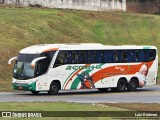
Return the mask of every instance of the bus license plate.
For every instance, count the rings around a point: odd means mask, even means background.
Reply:
[[[22,89],[21,85],[19,88],[20,89]]]

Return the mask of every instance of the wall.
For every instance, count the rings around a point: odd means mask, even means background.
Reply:
[[[0,0],[0,4],[4,3],[4,0]]]
[[[135,12],[140,13],[155,13],[159,12],[159,10],[158,6],[153,3],[160,3],[160,0],[127,0],[127,4],[126,2],[127,6],[126,7],[127,11]]]
[[[72,9],[89,10],[99,11],[104,10],[121,10],[126,11],[126,0],[5,0],[5,4],[16,4],[24,6],[26,6],[38,4],[44,7],[55,8],[65,8]]]

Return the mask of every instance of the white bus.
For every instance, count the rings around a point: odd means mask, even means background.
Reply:
[[[155,85],[157,80],[158,66],[158,55],[157,48],[153,46],[130,46],[132,45],[124,46],[110,46],[99,44],[42,44],[40,45],[35,45],[21,50],[17,57],[11,58],[8,62],[10,65],[12,60],[16,60],[14,65],[13,72],[13,88],[17,90],[26,90],[30,91],[34,94],[37,94],[42,91],[48,91],[49,94],[57,94],[59,90],[74,89],[97,89],[102,92],[106,92],[109,88],[115,90],[120,91],[124,91],[127,89],[130,91],[135,91],[138,87],[142,87],[146,85]]]

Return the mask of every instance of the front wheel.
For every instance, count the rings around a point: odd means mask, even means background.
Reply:
[[[50,86],[50,91],[49,89],[48,94],[53,95],[59,94],[58,93],[60,89],[60,85],[56,82],[52,82]]]
[[[117,91],[121,92],[126,90],[127,83],[125,79],[119,79],[119,80],[117,84],[117,89],[116,87]]]
[[[32,91],[31,90],[32,94],[37,95],[38,95],[40,91]]]

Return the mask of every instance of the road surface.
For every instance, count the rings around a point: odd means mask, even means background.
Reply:
[[[149,86],[151,87],[146,87],[136,90],[138,91],[132,92],[127,92],[129,91],[123,92],[117,92],[109,91],[105,93],[101,93],[97,90],[96,89],[92,90],[76,90],[64,91],[60,91],[58,95],[49,95],[45,92],[41,93],[38,95],[33,95],[32,93],[23,91],[19,92],[1,92],[0,95],[0,102],[47,102],[52,102],[56,101],[69,102],[88,103],[106,103],[104,102],[111,103],[120,103],[118,102],[125,103],[160,103],[160,86]]]

